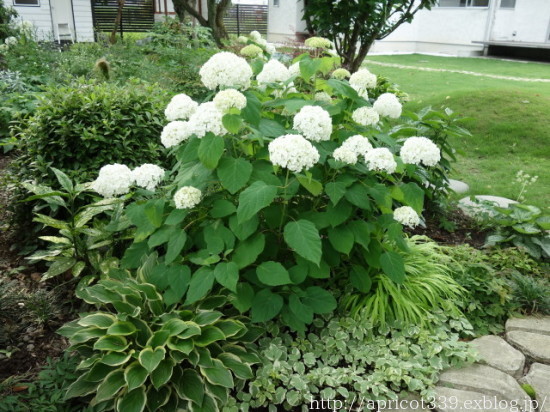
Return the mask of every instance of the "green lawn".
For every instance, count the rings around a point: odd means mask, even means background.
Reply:
[[[539,177],[538,182],[531,186],[526,194],[525,202],[550,210],[550,83],[538,83],[502,80],[455,73],[421,71],[388,67],[371,64],[367,61],[367,67],[374,73],[388,77],[412,97],[407,105],[410,110],[430,106],[438,109],[447,107],[470,119],[464,124],[472,133],[473,137],[452,142],[461,153],[452,176],[469,183],[472,194],[489,194],[516,198],[519,188],[514,182],[515,174],[520,170]],[[502,61],[493,59],[451,58],[416,55],[376,56],[368,59],[399,64],[463,70],[510,76],[538,78],[550,78],[550,65],[541,63],[526,63]]]

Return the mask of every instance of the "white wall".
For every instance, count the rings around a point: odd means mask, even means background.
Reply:
[[[500,41],[546,42],[550,23],[550,0],[516,0],[516,5],[515,9],[498,9],[496,14],[491,37],[491,40]]]
[[[76,38],[77,42],[94,42],[94,33],[92,13],[91,4],[91,0],[73,0],[73,10],[75,22]]]
[[[40,6],[13,6],[22,20],[32,22],[36,29],[39,40],[53,40],[52,29],[53,29],[51,16],[49,0],[40,0]]]
[[[268,31],[267,40],[273,42],[277,42],[292,41],[296,39],[296,33],[306,32],[306,26],[302,18],[303,0],[279,0],[279,6],[274,6],[274,0],[269,0],[268,21]]]

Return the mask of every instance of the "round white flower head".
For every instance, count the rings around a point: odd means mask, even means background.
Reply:
[[[248,42],[248,38],[245,36],[239,36],[237,39],[238,42],[242,44],[246,44]]]
[[[326,103],[332,102],[332,97],[326,92],[317,92],[314,97],[316,101],[328,102]]]
[[[263,51],[259,46],[252,44],[251,44],[244,47],[240,50],[240,54],[244,56],[254,58],[254,57],[258,57],[263,55]]]
[[[250,36],[253,40],[257,42],[257,41],[262,39],[262,35],[257,31],[252,31],[250,34]]]
[[[365,161],[367,164],[369,170],[374,171],[386,171],[387,173],[391,173],[395,172],[397,165],[394,158],[393,154],[386,148],[376,148],[367,152],[365,156]]]
[[[289,72],[291,76],[299,76],[301,75],[299,62],[296,62],[289,67]]]
[[[224,113],[228,111],[230,108],[234,107],[240,110],[247,106],[247,102],[246,97],[241,93],[234,89],[227,89],[221,91],[217,93],[213,100],[215,107],[220,111]]]
[[[344,80],[342,79],[348,78],[352,75],[351,74],[347,69],[342,68],[338,68],[332,72],[331,76],[337,79]]]
[[[264,65],[262,71],[258,74],[257,79],[258,83],[263,84],[274,83],[279,82],[283,82],[290,78],[291,76],[289,69],[280,62],[272,59]]]
[[[132,170],[132,174],[136,185],[151,191],[154,190],[163,179],[165,174],[165,170],[157,165],[151,164],[144,164]]]
[[[265,39],[261,38],[259,39],[254,41],[262,47],[264,48],[267,47],[267,41]]]
[[[265,47],[267,53],[272,54],[276,53],[276,47],[271,43],[267,43]]]
[[[373,148],[369,140],[365,137],[361,135],[355,135],[350,137],[344,141],[341,147],[345,148],[350,150],[358,156],[365,156],[369,151],[373,149]]]
[[[92,183],[91,188],[105,198],[110,198],[116,196],[125,194],[129,192],[131,187],[134,183],[134,177],[131,170],[126,165],[118,164],[110,164],[102,167],[96,180]]]
[[[356,164],[358,159],[358,157],[356,153],[352,150],[342,145],[342,146],[334,150],[333,155],[334,159],[343,163],[350,164]]]
[[[369,96],[363,96],[364,93],[369,89],[376,87],[377,83],[377,77],[368,70],[366,69],[361,69],[356,72],[352,74],[349,80],[350,86],[366,99]]]
[[[421,163],[427,166],[435,166],[441,159],[441,152],[437,145],[429,139],[425,137],[411,137],[406,139],[404,144],[400,151],[400,156],[404,163],[418,165]]]
[[[189,139],[189,137],[195,132],[190,122],[182,121],[172,121],[165,126],[162,131],[161,136],[161,143],[167,148],[177,145],[182,142]]]
[[[280,136],[269,143],[268,148],[270,161],[274,164],[290,170],[297,173],[310,168],[319,161],[320,155],[316,148],[302,136],[289,134],[289,135]]]
[[[374,109],[378,112],[380,116],[385,116],[396,119],[400,117],[402,110],[402,106],[398,98],[394,94],[390,93],[384,93],[378,97],[373,106]]]
[[[7,46],[12,46],[18,43],[18,41],[16,37],[11,36],[4,39],[6,40],[4,41]]]
[[[213,90],[217,87],[232,87],[240,89],[247,89],[250,85],[250,80],[253,74],[252,70],[245,59],[229,52],[221,52],[212,56],[201,68],[199,72],[202,82],[208,89]]]
[[[177,209],[190,209],[194,207],[200,203],[202,196],[201,190],[191,186],[184,186],[175,193],[173,198]]]
[[[373,125],[379,122],[379,115],[377,111],[372,108],[368,107],[361,107],[357,109],[352,113],[352,119],[357,123],[364,126],[368,126]]]
[[[408,227],[413,228],[420,224],[420,218],[414,209],[408,206],[403,206],[394,210],[393,214],[393,218],[398,222]]]
[[[214,102],[201,103],[196,111],[190,118],[189,122],[193,131],[198,138],[202,138],[209,132],[221,136],[227,134],[227,131],[223,125],[222,121],[223,113],[219,110],[217,108]]]
[[[165,110],[165,114],[166,118],[170,121],[179,120],[187,120],[196,110],[199,104],[193,100],[187,95],[184,93],[180,93],[182,94],[175,95],[167,106]]]
[[[293,122],[293,128],[301,132],[304,137],[312,141],[320,141],[329,140],[332,133],[333,126],[332,125],[332,120],[329,113],[319,106],[303,106],[295,116]]]
[[[315,48],[321,48],[328,49],[332,47],[332,42],[329,40],[325,38],[321,37],[311,37],[307,39],[306,38],[305,42],[305,46]]]

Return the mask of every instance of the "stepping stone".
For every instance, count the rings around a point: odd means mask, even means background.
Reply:
[[[500,399],[494,396],[489,396],[478,392],[441,387],[435,387],[435,399],[433,403],[436,411],[443,412],[481,412],[485,411],[496,412],[518,412],[518,409],[515,409],[511,406],[509,401]]]
[[[510,318],[506,323],[506,332],[515,331],[522,331],[541,334],[550,336],[550,317],[528,317],[524,318]]]
[[[506,333],[506,340],[511,344],[523,352],[527,356],[538,362],[550,364],[550,336],[535,333],[514,330]]]
[[[470,197],[465,197],[458,201],[458,207],[467,215],[473,217],[481,212],[486,211],[486,208],[481,204],[479,204],[471,200]],[[480,195],[473,197],[480,201],[486,201],[493,202],[497,207],[507,208],[511,204],[517,203],[516,201],[502,197],[485,195]]]
[[[510,375],[516,378],[520,378],[522,376],[525,363],[525,356],[519,351],[514,348],[499,336],[490,335],[478,338],[472,341],[471,345],[479,352],[482,363],[486,364]]]
[[[539,403],[539,412],[550,412],[550,366],[537,363],[533,363],[529,372],[525,377],[524,381],[533,387],[536,393],[536,398]]]
[[[449,179],[449,188],[456,193],[459,194],[467,193],[469,190],[469,185],[461,181],[456,180],[452,179]]]
[[[499,401],[508,402],[513,402],[519,405],[525,405],[529,406],[525,410],[531,410],[529,397],[520,386],[516,380],[509,375],[497,369],[486,365],[475,364],[462,368],[457,368],[449,369],[441,374],[439,382],[437,383],[438,387],[442,387],[477,393],[489,397],[496,397]]]

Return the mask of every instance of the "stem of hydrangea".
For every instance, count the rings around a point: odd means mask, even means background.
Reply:
[[[280,223],[279,228],[279,233],[281,233],[282,227],[285,220],[288,201],[286,198],[289,178],[290,170],[287,169],[286,177],[285,180],[285,184],[283,188],[283,211],[282,211]]]

